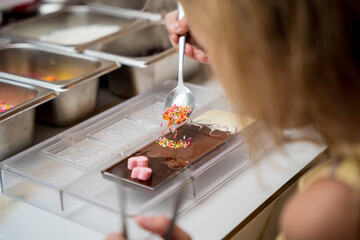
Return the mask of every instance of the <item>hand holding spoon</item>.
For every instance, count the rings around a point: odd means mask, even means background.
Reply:
[[[178,79],[178,83],[176,88],[175,88],[166,96],[164,105],[166,109],[171,107],[175,105],[184,107],[189,106],[192,112],[195,104],[195,97],[193,92],[183,84],[183,71],[184,55],[184,51],[186,38],[185,36],[181,36],[180,35],[178,47],[179,45],[179,58]],[[178,20],[180,20],[183,16],[184,18],[184,11],[180,3],[178,3]]]

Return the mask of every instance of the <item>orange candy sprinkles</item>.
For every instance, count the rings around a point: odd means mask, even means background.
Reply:
[[[177,149],[178,148],[185,148],[189,146],[191,138],[188,138],[188,140],[180,140],[175,142],[174,140],[170,140],[165,137],[159,137],[156,141],[160,146],[165,147]]]
[[[46,76],[43,80],[48,81],[56,81],[55,77],[51,75]]]
[[[180,106],[177,106],[176,104],[171,107],[166,109],[163,115],[164,120],[168,121],[167,124],[167,128],[170,128],[168,127],[175,124],[177,125],[183,123],[183,122],[188,119],[186,118],[190,115],[191,111],[189,106],[184,107]]]
[[[0,102],[0,112],[3,112],[10,109],[14,107],[14,105],[8,104],[7,104],[4,102]]]
[[[174,126],[173,130],[169,127],[172,125],[178,125],[186,121],[191,112],[191,111],[189,106],[184,107],[175,105],[171,107],[166,109],[164,113],[162,114],[165,121],[166,119],[167,123],[167,127],[171,132],[175,133],[174,138],[175,140],[177,136],[177,130]],[[185,148],[189,146],[191,137],[186,140],[180,140],[178,141],[170,140],[163,136],[160,136],[156,141],[160,146],[165,147],[177,149],[178,148]],[[161,135],[163,135],[165,131],[163,131]],[[161,126],[162,128],[162,123]]]

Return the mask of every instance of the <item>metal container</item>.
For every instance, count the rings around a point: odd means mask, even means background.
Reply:
[[[115,8],[128,9],[140,11],[144,6],[147,0],[90,0],[86,1],[88,4],[99,7],[110,7]]]
[[[164,24],[158,23],[156,24],[152,23],[143,26],[141,29],[136,29],[130,33],[124,34],[115,39],[84,49],[85,54],[117,62],[123,66],[121,68],[107,74],[110,90],[114,93],[121,96],[130,97],[142,92],[152,87],[165,80],[173,79],[177,79],[178,61],[178,54],[171,44],[168,37],[168,33]],[[184,69],[184,75],[185,79],[194,74],[200,65],[199,63],[189,58],[185,58]]]
[[[159,14],[159,17],[170,11],[175,10],[177,6],[177,1],[173,0],[152,1],[142,0],[88,0],[87,3],[93,6],[107,9],[111,8],[112,9],[116,8],[119,11],[129,11],[135,14],[139,14],[143,16],[143,17],[147,17],[154,18],[154,14]]]
[[[43,49],[30,44],[9,44],[0,46],[0,77],[34,85],[48,88],[61,93],[58,97],[53,100],[38,107],[37,112],[37,118],[45,122],[61,126],[72,124],[83,119],[95,109],[97,96],[98,84],[98,77],[111,71],[118,67],[117,63],[97,59],[93,57],[74,53],[61,53],[53,50]],[[54,81],[49,81],[43,80],[52,76]]]
[[[85,47],[114,36],[122,32],[125,32],[134,27],[130,27],[137,17],[125,12],[119,12],[109,9],[102,9],[84,5],[78,6],[69,6],[60,11],[45,15],[42,15],[8,25],[0,30],[0,36],[3,35],[17,41],[24,41],[32,43],[39,44],[52,48],[56,48],[67,51],[75,51],[79,52]],[[79,34],[79,31],[70,31],[74,29],[90,27],[93,26],[102,26],[103,30],[107,26],[113,27],[113,30],[100,37],[92,38],[94,34],[88,34],[89,42],[85,38],[81,41],[77,40],[75,44],[64,40],[69,39],[81,38],[84,34]],[[63,31],[63,36],[55,39],[48,36],[60,31]],[[68,31],[69,36],[64,36],[64,32]]]
[[[4,102],[12,105],[15,107],[0,113],[0,161],[1,161],[12,155],[25,149],[33,142],[35,107],[43,103],[52,99],[56,96],[55,92],[51,90],[31,85],[3,79],[0,78],[0,102]]]
[[[41,14],[47,14],[55,12],[60,10],[67,6],[72,5],[79,4],[84,1],[80,0],[41,0],[38,8],[38,12]]]
[[[2,45],[7,44],[11,42],[10,39],[2,38],[0,38],[0,45]]]

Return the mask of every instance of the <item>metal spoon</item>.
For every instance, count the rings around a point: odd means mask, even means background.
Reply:
[[[195,97],[193,92],[183,84],[183,74],[184,52],[186,36],[181,36],[179,39],[179,58],[178,79],[178,83],[176,88],[175,88],[166,96],[164,105],[165,109],[171,107],[176,104],[178,106],[182,106],[184,107],[189,106],[192,112],[195,104]],[[183,16],[184,18],[184,11],[180,3],[178,3],[178,17],[179,21]]]

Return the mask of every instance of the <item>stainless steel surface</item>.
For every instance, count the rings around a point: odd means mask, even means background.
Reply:
[[[80,3],[84,1],[82,0],[41,0],[41,2],[40,0],[41,4],[46,3],[61,4],[80,4]]]
[[[128,9],[137,10],[141,10],[144,6],[147,0],[104,0],[88,0],[87,3],[88,3],[95,6],[101,6],[112,7]]]
[[[108,86],[105,81],[100,81],[96,106],[95,111],[90,114],[89,118],[94,116],[128,99],[127,98],[123,98],[115,95],[109,90]],[[35,121],[35,133],[33,145],[37,144],[64,131],[71,127],[72,127],[76,124],[65,126],[57,126],[46,124],[40,121]]]
[[[172,47],[168,37],[168,32],[163,24],[145,24],[141,29],[136,29],[115,39],[85,49],[84,54],[117,62],[123,65],[122,67],[108,74],[108,80],[111,91],[120,96],[130,97],[142,92],[154,86],[162,81],[172,79],[176,79],[178,62],[176,50]],[[191,77],[199,67],[200,63],[186,57],[184,65],[185,73],[185,78]]]
[[[10,39],[2,38],[0,38],[0,46],[6,44],[7,44],[11,42]]]
[[[81,0],[41,0],[37,11],[38,11],[39,14],[49,14],[60,10],[64,8],[69,5],[80,4],[81,2]]]
[[[36,119],[43,122],[53,124],[59,126],[65,126],[70,125],[85,119],[87,117],[95,110],[97,95],[98,86],[99,78],[94,78],[75,86],[68,91],[61,93],[57,98],[38,107],[36,113]]]
[[[178,83],[176,88],[175,88],[166,96],[164,104],[164,109],[172,107],[173,105],[182,106],[189,106],[191,110],[192,111],[195,105],[195,97],[193,92],[188,88],[184,85],[183,78],[183,73],[184,53],[185,43],[186,37],[182,35],[179,39],[179,60],[178,79]],[[184,11],[180,3],[178,3],[178,18],[179,20],[184,17]]]
[[[57,91],[65,91],[80,83],[89,79],[96,78],[119,67],[113,62],[105,61],[92,57],[74,53],[62,52],[51,50],[30,44],[22,43],[16,44],[0,45],[0,76],[11,79],[53,89]],[[56,81],[47,81],[41,79],[50,75],[55,77]]]
[[[2,79],[0,79],[0,102],[4,102],[15,106],[14,107],[6,111],[0,113],[0,161],[5,159],[10,156],[25,149],[31,145],[34,135],[34,125],[35,107],[43,103],[52,99],[56,96],[54,92],[50,90],[38,87]]]
[[[165,25],[160,23],[154,24],[145,23],[140,27],[128,33],[111,40],[92,46],[84,50],[84,54],[101,58],[119,63],[124,65],[136,67],[145,68],[170,55],[174,55],[176,52],[170,43]]]
[[[7,36],[15,40],[24,41],[43,45],[52,48],[56,48],[68,51],[80,51],[86,47],[111,37],[121,32],[125,32],[130,28],[130,24],[135,21],[136,16],[128,14],[125,12],[118,12],[112,9],[103,9],[82,5],[77,6],[69,6],[60,11],[45,15],[35,17],[8,25],[0,30],[0,36],[2,35]],[[101,37],[95,40],[79,44],[62,44],[45,41],[39,39],[40,36],[46,35],[60,29],[69,29],[74,27],[94,25],[92,24],[109,25],[115,25],[121,27],[118,31],[105,37]]]
[[[119,12],[124,10],[140,16],[154,20],[159,20],[157,19],[162,17],[166,13],[176,9],[176,0],[164,0],[158,1],[136,0],[88,0],[87,3],[93,6],[107,9],[108,8],[116,8]]]
[[[81,2],[81,0],[41,0],[42,3],[77,3]]]
[[[78,54],[68,53],[61,54],[56,52],[45,50],[29,44],[12,44],[0,47],[0,77],[49,88],[61,93],[56,99],[38,108],[38,118],[46,122],[57,125],[67,125],[76,122],[85,117],[94,110],[96,102],[98,82],[98,77],[111,71],[118,67],[115,63],[96,59],[95,58]],[[50,82],[41,79],[49,75],[53,76],[57,81]]]

